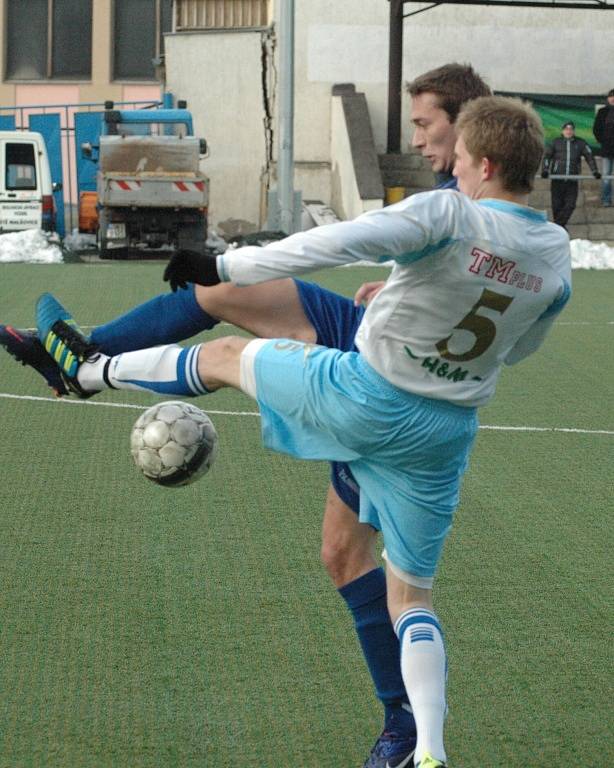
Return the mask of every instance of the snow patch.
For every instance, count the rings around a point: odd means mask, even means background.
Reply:
[[[80,233],[76,227],[71,233],[64,238],[63,244],[66,249],[70,251],[79,251],[96,248],[96,235],[92,234]]]
[[[46,233],[41,230],[26,230],[19,232],[8,233],[0,236],[0,263],[17,262],[42,263],[63,263],[62,251],[58,245],[58,239],[56,233]]]
[[[614,269],[614,249],[603,243],[594,243],[590,241],[579,239],[571,240],[572,269]]]

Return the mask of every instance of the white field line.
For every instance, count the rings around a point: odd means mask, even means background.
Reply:
[[[134,410],[146,410],[149,406],[143,406],[134,404],[72,399],[65,397],[60,398],[22,395],[17,395],[6,393],[0,393],[0,398],[44,402],[48,402],[59,405],[78,406],[93,406],[115,408]],[[261,416],[258,412],[229,411],[213,410],[207,409],[208,414],[240,416]]]
[[[77,399],[19,395],[7,393],[0,393],[0,398],[29,401],[48,402],[60,405],[75,406],[90,406],[127,409],[132,410],[146,410],[149,406],[145,406],[134,404],[108,402],[97,400],[81,400]],[[500,425],[480,425],[480,430],[519,432],[567,433],[597,435],[614,435],[614,430],[597,430],[563,427],[508,426]],[[257,417],[261,416],[258,412],[244,411],[233,411],[215,410],[206,408],[207,415],[216,415],[243,416]]]

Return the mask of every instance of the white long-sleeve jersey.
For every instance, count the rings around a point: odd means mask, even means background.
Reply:
[[[368,306],[356,337],[356,346],[372,367],[395,386],[414,393],[467,406],[483,406],[492,396],[503,363],[515,364],[539,347],[556,316],[567,302],[571,291],[571,261],[568,234],[561,228],[548,222],[544,212],[496,199],[473,201],[456,191],[442,190],[415,195],[392,206],[364,214],[352,221],[323,226],[296,234],[263,247],[247,246],[218,256],[217,267],[222,280],[245,285],[363,260],[396,262],[384,287]]]

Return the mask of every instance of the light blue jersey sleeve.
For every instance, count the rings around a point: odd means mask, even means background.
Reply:
[[[561,292],[557,298],[538,319],[525,334],[520,337],[505,359],[506,365],[513,365],[521,361],[537,350],[542,344],[554,322],[557,317],[566,305],[571,295],[571,285],[564,279]]]

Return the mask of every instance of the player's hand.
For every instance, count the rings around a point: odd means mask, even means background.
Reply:
[[[354,298],[354,305],[358,306],[363,302],[368,305],[371,301],[384,286],[386,281],[378,281],[376,282],[371,282],[363,283],[356,292]]]
[[[547,170],[543,170],[541,173],[541,177],[545,179],[547,179],[549,175],[549,173]]]
[[[602,174],[598,171],[594,171],[593,174],[594,178],[597,179],[601,179]]]
[[[163,279],[170,283],[171,289],[176,292],[178,288],[186,288],[188,283],[195,283],[206,286],[212,286],[221,282],[217,270],[215,256],[188,250],[180,250],[173,254],[164,271]]]

